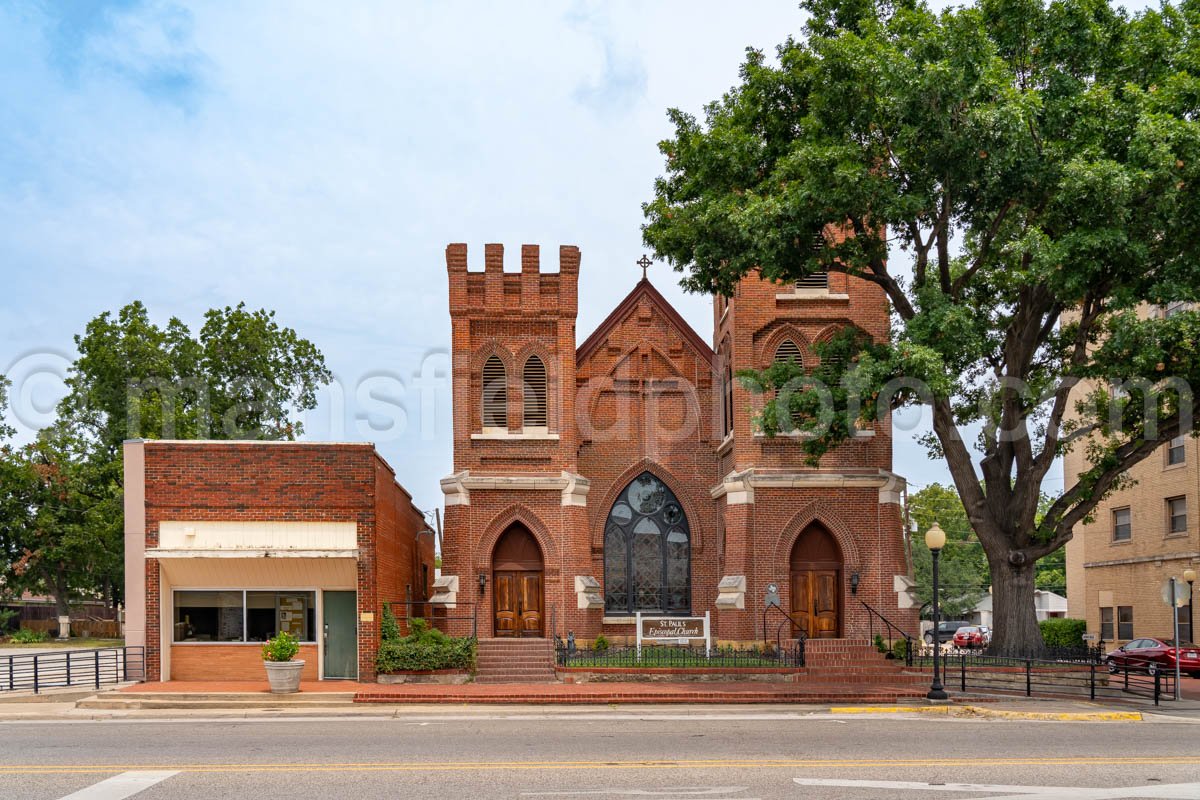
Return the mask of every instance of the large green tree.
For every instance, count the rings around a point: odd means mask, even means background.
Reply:
[[[135,301],[113,314],[106,312],[93,319],[75,340],[79,355],[70,368],[67,397],[60,403],[58,420],[24,447],[5,446],[0,452],[0,562],[5,585],[53,595],[63,615],[71,595],[86,594],[118,599],[123,582],[122,444],[127,438],[293,439],[303,433],[292,412],[315,408],[317,389],[332,378],[317,347],[275,321],[273,311],[249,311],[242,305],[209,311],[197,336],[174,317],[164,327],[153,323],[145,306]]]
[[[934,483],[910,494],[908,501],[908,512],[915,526],[911,546],[916,594],[923,605],[932,602],[932,556],[924,541],[924,534],[936,521],[946,533],[947,542],[940,555],[940,602],[943,619],[963,619],[987,592],[988,576],[986,560],[957,493],[953,488]]]
[[[1191,425],[1197,396],[1179,387],[1200,380],[1200,313],[1146,314],[1144,308],[1200,298],[1200,2],[1190,0],[1133,16],[1100,0],[989,0],[937,13],[915,0],[809,0],[804,34],[779,46],[777,63],[751,50],[738,84],[706,108],[703,121],[673,109],[674,136],[661,144],[667,168],[645,210],[644,241],[685,274],[684,285],[694,291],[732,294],[740,277],[757,270],[765,279],[791,281],[822,270],[843,271],[882,287],[894,316],[891,340],[871,343],[849,332],[827,346],[819,376],[838,389],[825,399],[809,384],[779,392],[766,418],[795,419],[812,435],[803,446],[814,459],[849,436],[856,420],[888,406],[923,402],[932,409],[931,451],[944,459],[988,560],[994,596],[996,650],[1035,650],[1041,646],[1033,605],[1036,561],[1058,550],[1130,468]],[[1057,460],[1072,446],[1085,449],[1088,466],[1039,517],[1042,482]],[[834,419],[813,410],[833,402]],[[1103,388],[1118,379],[1127,383],[1120,393]]]

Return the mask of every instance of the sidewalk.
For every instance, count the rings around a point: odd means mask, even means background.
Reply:
[[[948,705],[926,703],[923,693],[904,687],[908,694],[865,695],[848,688],[728,683],[717,685],[669,683],[523,684],[470,684],[462,686],[384,685],[349,682],[304,683],[298,695],[271,695],[264,682],[240,682],[132,684],[80,698],[77,690],[22,697],[7,695],[0,704],[0,722],[187,718],[262,719],[329,717],[409,718],[416,716],[523,714],[527,715],[616,713],[657,716],[674,714],[833,715],[860,719],[872,716],[899,718],[1009,719],[1088,722],[1177,721],[1200,723],[1200,700],[1165,702],[1156,709],[1151,703],[1090,702],[1085,699],[1030,699],[1000,695],[960,697]]]

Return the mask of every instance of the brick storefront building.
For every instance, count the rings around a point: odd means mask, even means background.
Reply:
[[[713,345],[694,332],[645,277],[597,329],[577,346],[576,318],[580,251],[561,247],[558,272],[542,272],[538,246],[522,246],[519,272],[505,272],[503,247],[486,245],[483,271],[469,269],[467,246],[453,243],[446,249],[453,342],[454,472],[441,482],[447,500],[442,574],[457,604],[477,604],[480,635],[565,636],[569,630],[581,639],[632,635],[635,611],[675,615],[712,613],[716,635],[725,642],[773,638],[783,616],[774,614],[763,631],[766,586],[777,583],[781,601],[811,636],[829,638],[867,635],[867,604],[915,631],[914,613],[898,609],[892,576],[909,574],[900,507],[905,482],[891,471],[891,417],[884,417],[813,466],[807,465],[795,434],[769,439],[756,433],[752,417],[762,400],[735,381],[736,372],[789,357],[809,368],[819,361],[813,346],[851,324],[880,341],[888,335],[888,306],[879,287],[835,272],[788,287],[747,276],[732,297],[715,299]]]
[[[125,444],[126,644],[146,646],[147,680],[264,680],[260,643],[284,629],[300,639],[305,680],[332,678],[373,680],[383,603],[426,598],[433,582],[434,548],[422,516],[370,443],[136,441]]]

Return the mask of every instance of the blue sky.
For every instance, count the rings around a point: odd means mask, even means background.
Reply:
[[[140,298],[161,323],[174,315],[196,328],[206,308],[238,303],[268,308],[323,350],[343,392],[325,392],[320,409],[305,420],[311,439],[374,440],[422,507],[440,505],[439,479],[451,470],[449,395],[445,388],[449,332],[443,250],[448,242],[467,241],[478,269],[484,242],[504,242],[514,260],[522,243],[538,243],[552,260],[560,243],[579,244],[583,253],[578,330],[581,342],[639,278],[641,208],[662,165],[655,143],[671,132],[664,111],[673,105],[695,112],[733,83],[746,46],[769,49],[802,25],[795,2],[332,3],[284,2],[183,4],[121,0],[114,2],[0,3],[0,371],[16,383],[9,419],[27,436],[51,414],[75,335],[95,315]],[[659,264],[650,276],[703,337],[711,335],[710,300],[682,293],[672,272]],[[895,465],[917,485],[946,479],[944,469],[901,433]],[[433,388],[419,389],[422,370]]]

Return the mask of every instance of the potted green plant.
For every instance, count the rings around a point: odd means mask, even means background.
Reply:
[[[298,692],[302,672],[305,662],[293,659],[299,651],[298,639],[286,632],[282,632],[263,644],[262,653],[271,693],[291,693]]]

